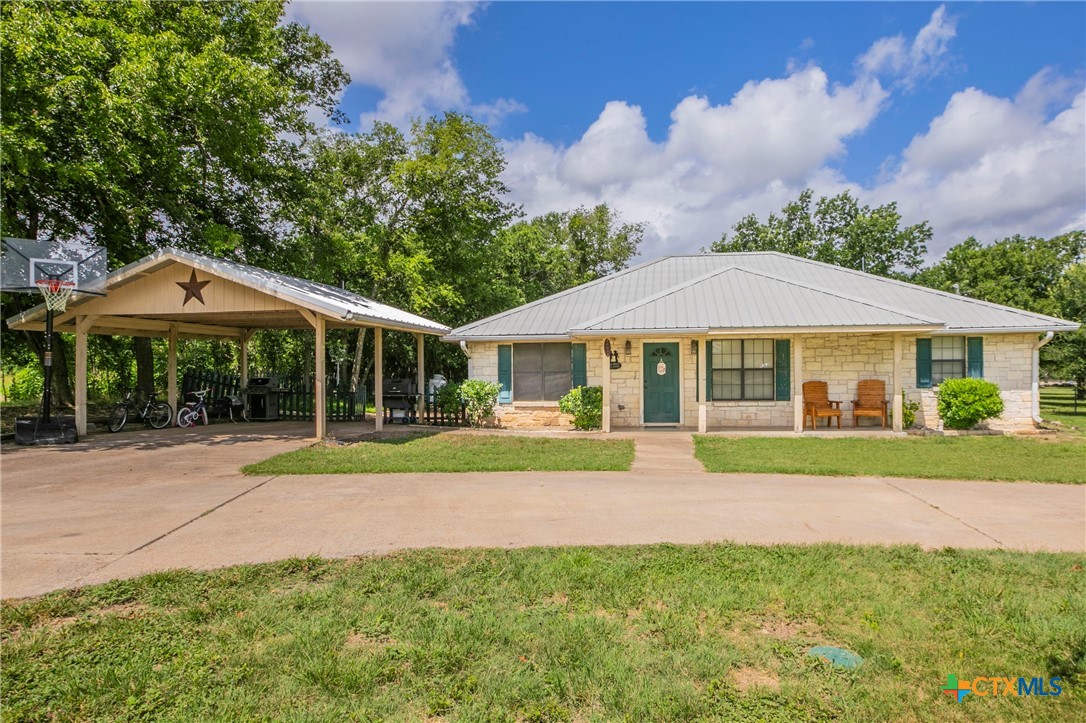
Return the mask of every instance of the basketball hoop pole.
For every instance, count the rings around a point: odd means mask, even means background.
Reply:
[[[43,405],[42,416],[45,423],[49,423],[51,419],[52,367],[52,352],[53,324],[54,310],[47,308],[46,315],[45,344],[44,356]]]

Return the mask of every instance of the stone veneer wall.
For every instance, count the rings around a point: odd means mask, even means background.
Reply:
[[[803,340],[803,381],[815,379],[829,383],[830,398],[843,401],[843,425],[852,425],[851,404],[857,380],[873,378],[885,380],[889,394],[892,387],[892,361],[893,341],[891,335],[845,334],[804,335]],[[988,423],[991,429],[1010,430],[1032,428],[1032,350],[1037,338],[1035,334],[984,335],[984,378],[999,384],[1006,409],[1001,418]],[[614,337],[613,344],[623,368],[611,372],[611,427],[635,427],[641,424],[641,375],[643,340],[630,336],[631,354],[624,354],[625,337]],[[709,429],[760,427],[793,427],[793,401],[713,401],[706,404]],[[917,413],[917,426],[939,428],[934,389],[916,388],[915,336],[903,338],[902,379],[906,399],[922,404]],[[698,418],[697,384],[704,386],[704,370],[696,373],[697,357],[691,353],[691,337],[678,339],[682,397],[681,426],[696,429]],[[556,403],[522,402],[509,405],[501,405],[498,413],[499,423],[507,427],[569,426],[568,416],[558,413]],[[497,381],[497,342],[470,343],[469,377]],[[587,375],[589,385],[602,385],[605,366],[601,340],[587,341]],[[793,389],[798,389],[793,369]]]

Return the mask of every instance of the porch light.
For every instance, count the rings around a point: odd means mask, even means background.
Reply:
[[[627,338],[624,345],[624,351],[627,356],[631,355],[632,349],[631,341]]]
[[[698,340],[694,338],[691,342],[690,351],[691,354],[696,356],[698,353]]]
[[[612,354],[612,348],[610,339],[606,339],[604,342],[604,352],[606,357],[610,358]]]

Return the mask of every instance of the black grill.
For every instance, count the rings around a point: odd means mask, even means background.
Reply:
[[[383,380],[383,401],[385,420],[390,421],[400,421],[405,424],[416,421],[416,406],[420,397],[415,378],[390,378]]]
[[[249,380],[246,388],[249,404],[249,419],[263,421],[276,421],[279,415],[278,406],[279,380],[275,377],[256,377]]]

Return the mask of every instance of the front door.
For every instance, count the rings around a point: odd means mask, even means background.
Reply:
[[[644,383],[644,422],[648,424],[656,423],[675,424],[680,423],[679,364],[678,343],[644,344],[643,352],[644,364],[643,375]]]

